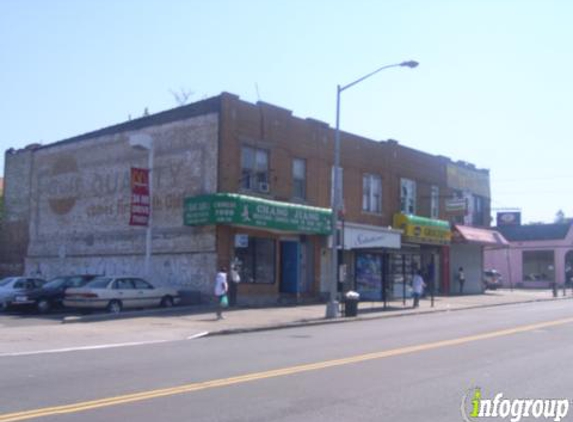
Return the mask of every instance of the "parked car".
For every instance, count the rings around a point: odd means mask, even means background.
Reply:
[[[42,279],[34,277],[8,277],[0,280],[0,310],[6,309],[8,307],[13,303],[16,298],[26,295],[29,292],[41,287],[46,281]]]
[[[502,283],[502,276],[496,269],[492,269],[484,271],[483,282],[484,286],[484,290],[495,290],[500,287],[501,287]]]
[[[38,288],[16,296],[11,304],[14,307],[35,307],[41,313],[45,313],[55,307],[59,307],[63,306],[63,301],[65,292],[68,288],[84,286],[99,275],[93,275],[85,274],[83,275],[73,275],[56,277],[52,279],[45,284]]]
[[[105,309],[111,313],[118,313],[127,308],[140,308],[156,306],[170,307],[180,302],[180,297],[177,290],[169,287],[156,287],[142,278],[127,276],[112,277],[108,276],[102,276],[94,279],[81,288],[70,288],[65,292],[64,306],[82,309]]]

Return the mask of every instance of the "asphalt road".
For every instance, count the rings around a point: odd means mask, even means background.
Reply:
[[[132,347],[0,357],[0,422],[22,420],[65,421],[325,421],[460,421],[462,399],[470,392],[465,408],[471,410],[471,399],[476,387],[481,388],[482,398],[489,399],[500,393],[509,398],[573,398],[573,372],[569,370],[573,347],[573,303],[565,301],[527,304],[380,320],[196,339]],[[565,420],[573,420],[572,410]]]

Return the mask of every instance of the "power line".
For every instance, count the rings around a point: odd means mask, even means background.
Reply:
[[[568,179],[572,179],[573,175],[563,175],[559,176],[536,177],[530,177],[514,179],[496,179],[493,177],[490,179],[496,183],[508,183],[513,182],[536,181],[544,181],[551,180]]]

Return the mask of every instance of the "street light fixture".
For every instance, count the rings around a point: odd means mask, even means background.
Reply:
[[[383,66],[364,76],[344,86],[337,85],[336,121],[333,183],[332,208],[332,230],[331,237],[332,241],[331,250],[331,274],[330,297],[326,309],[326,318],[335,318],[339,316],[338,310],[337,291],[338,244],[337,237],[338,213],[341,209],[342,202],[342,198],[340,186],[340,175],[339,171],[340,163],[340,94],[345,90],[357,84],[383,70],[394,67],[404,67],[415,68],[420,64],[415,61],[412,60],[399,63]]]
[[[150,135],[144,134],[134,134],[129,136],[129,143],[132,148],[142,151],[147,151],[148,155],[149,189],[149,214],[146,235],[145,265],[144,269],[146,277],[150,279],[150,263],[152,248],[152,226],[153,204],[153,177],[152,175],[154,159],[154,146],[153,139]]]

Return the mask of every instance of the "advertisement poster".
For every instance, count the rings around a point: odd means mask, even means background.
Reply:
[[[382,300],[382,283],[383,271],[382,256],[374,254],[361,253],[356,256],[356,288],[359,294],[361,300]]]
[[[147,226],[149,221],[150,209],[149,182],[149,169],[131,168],[131,196],[130,219],[130,225],[135,226]]]

